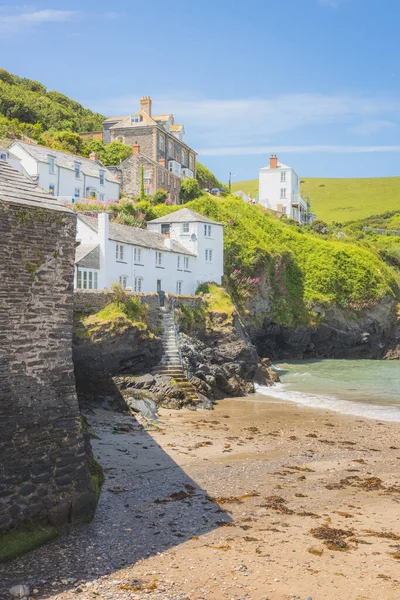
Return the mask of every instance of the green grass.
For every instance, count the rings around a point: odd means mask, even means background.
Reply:
[[[200,287],[207,294],[206,303],[207,310],[211,312],[221,313],[231,317],[235,309],[231,298],[224,288],[215,284],[210,283],[208,284],[204,284]]]
[[[301,191],[304,196],[310,195],[312,208],[319,218],[328,222],[344,222],[364,218],[387,211],[398,210],[400,206],[400,177],[388,177],[386,178],[367,178],[363,179],[349,178],[301,178]],[[254,198],[258,193],[258,179],[232,183],[232,191],[242,190],[247,193],[251,193]]]
[[[34,548],[36,548],[42,545],[58,536],[58,531],[53,527],[41,527],[34,530],[23,529],[12,531],[0,537],[0,563],[10,560]]]

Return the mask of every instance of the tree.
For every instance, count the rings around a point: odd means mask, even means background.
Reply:
[[[315,232],[320,234],[324,234],[328,233],[328,227],[327,223],[320,219],[315,219],[317,220],[314,220],[311,227]]]
[[[126,159],[132,154],[132,150],[131,146],[115,141],[105,146],[104,157],[103,161],[105,165],[112,165],[116,166]]]
[[[197,161],[196,168],[196,178],[198,181],[201,189],[223,188],[222,184],[215,176],[210,170],[203,165]]]
[[[201,195],[201,191],[200,189],[199,182],[195,179],[189,178],[182,181],[181,185],[180,196],[183,204],[191,200],[193,200]]]
[[[167,191],[161,188],[156,189],[156,193],[152,196],[151,200],[151,204],[154,205],[160,204],[164,203],[167,198],[168,198],[169,194]]]

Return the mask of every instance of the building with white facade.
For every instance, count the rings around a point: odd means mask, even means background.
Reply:
[[[92,153],[88,158],[16,140],[10,146],[8,150],[19,159],[22,166],[37,185],[63,202],[72,203],[88,198],[95,198],[101,201],[118,200],[120,195],[120,184],[116,176],[112,173],[99,161],[96,153]]]
[[[309,201],[302,197],[300,191],[300,180],[298,176],[292,168],[280,162],[276,155],[271,155],[269,164],[259,170],[259,202],[265,207],[275,211],[280,214],[284,214],[291,218],[298,220],[302,225],[311,222],[316,216],[311,214]]]
[[[198,285],[205,282],[221,283],[223,274],[223,225],[185,208],[161,218],[148,222],[148,230],[111,223],[107,213],[102,213],[96,218],[78,214],[77,239],[79,243],[76,252],[75,287],[83,289],[97,289],[110,288],[113,283],[120,283],[123,288],[130,288],[136,292],[157,292],[162,291],[174,294],[195,294]]]
[[[26,171],[23,167],[19,158],[19,157],[14,154],[7,148],[0,146],[0,160],[8,162],[11,166],[25,176],[31,179]]]

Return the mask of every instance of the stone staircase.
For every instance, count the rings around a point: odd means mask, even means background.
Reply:
[[[185,394],[186,399],[192,402],[198,402],[198,397],[194,387],[186,377],[182,364],[175,323],[173,313],[168,311],[163,307],[161,308],[163,333],[162,335],[163,355],[159,364],[152,369],[152,374],[164,375],[174,379]]]

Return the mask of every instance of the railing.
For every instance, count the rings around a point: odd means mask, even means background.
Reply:
[[[365,231],[372,231],[381,235],[387,235],[400,236],[400,230],[395,230],[383,229],[371,227],[363,227],[364,232]]]
[[[183,363],[182,356],[180,340],[179,335],[179,331],[175,315],[175,299],[172,295],[171,300],[171,306],[173,319],[173,323],[175,339],[178,351],[178,355],[181,366],[185,376],[187,377],[187,372],[185,368]]]

